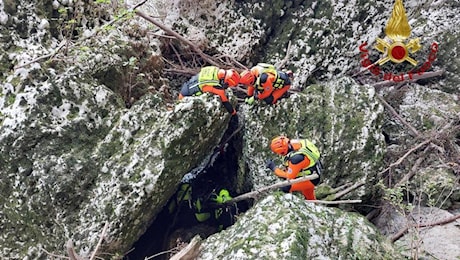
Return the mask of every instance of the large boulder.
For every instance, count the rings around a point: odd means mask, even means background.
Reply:
[[[144,38],[146,26],[132,21],[116,30],[101,30],[99,18],[84,10],[99,10],[101,16],[110,15],[111,7],[103,3],[81,3],[67,2],[63,5],[50,3],[34,5],[26,1],[1,3],[2,35],[10,35],[0,39],[2,65],[0,69],[2,82],[0,96],[0,192],[1,214],[0,224],[4,229],[0,237],[0,252],[3,257],[19,259],[44,257],[48,251],[63,255],[66,242],[72,240],[78,255],[87,256],[93,251],[107,223],[106,238],[102,251],[116,255],[124,255],[147,228],[174,192],[183,176],[206,161],[223,136],[229,117],[218,98],[207,95],[197,98],[187,98],[175,105],[167,89],[168,80],[160,76],[162,66],[158,43]],[[62,23],[73,22],[77,32],[85,35],[74,42],[67,42],[55,29],[60,27],[52,17],[59,17]],[[75,11],[87,15],[83,18],[74,20],[70,18]],[[3,34],[6,27],[11,31]]]
[[[52,253],[60,251],[67,240],[72,239],[79,253],[88,254],[95,245],[104,223],[109,222],[107,251],[120,254],[129,250],[130,245],[137,240],[174,192],[183,175],[201,164],[218,144],[225,130],[228,115],[217,98],[206,95],[200,98],[186,99],[170,111],[163,106],[161,96],[149,95],[138,102],[129,110],[125,109],[109,89],[102,86],[93,85],[67,75],[55,76],[48,75],[49,81],[26,85],[16,94],[9,92],[2,97],[1,160],[2,226],[7,227],[1,237],[2,255],[18,258],[43,254],[41,247]],[[12,95],[16,98],[7,101]]]
[[[402,259],[400,255],[385,238],[380,235],[378,230],[363,217],[355,213],[347,213],[339,209],[322,206],[306,202],[303,197],[287,194],[276,193],[263,199],[257,203],[239,219],[235,225],[217,234],[213,235],[203,242],[201,252],[197,259],[332,259]]]

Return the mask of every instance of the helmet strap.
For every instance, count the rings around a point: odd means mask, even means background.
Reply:
[[[288,144],[288,153],[294,150],[294,149],[290,142]]]

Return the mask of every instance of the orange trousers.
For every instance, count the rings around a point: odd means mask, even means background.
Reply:
[[[292,184],[292,185],[289,191],[289,192],[300,191],[304,196],[306,200],[316,200],[315,191],[314,192],[315,185],[309,180],[303,182]]]
[[[287,85],[280,89],[276,89],[270,94],[274,97],[273,98],[272,104],[274,104],[289,90],[290,86],[291,85]]]
[[[220,89],[213,86],[206,85],[202,87],[202,92],[205,93],[211,93],[219,96],[226,110],[233,115],[237,114],[236,113],[236,111],[233,107],[229,101],[228,97],[226,96],[225,89]],[[178,98],[179,100],[183,99],[184,96],[180,93]]]

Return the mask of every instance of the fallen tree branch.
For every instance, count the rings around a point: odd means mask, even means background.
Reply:
[[[401,238],[410,228],[413,228],[430,227],[434,226],[447,224],[452,222],[460,218],[460,214],[456,214],[458,215],[455,215],[446,219],[434,222],[429,223],[415,224],[409,225],[402,229],[394,235],[391,237],[391,241],[394,242]]]
[[[345,189],[346,188],[351,186],[351,183],[346,183],[338,187],[334,188],[332,188],[326,192],[325,192],[321,194],[325,196],[323,197],[327,197],[327,196],[335,194],[340,191]]]
[[[379,82],[372,84],[373,87],[378,89],[384,87],[388,86],[392,86],[396,84],[407,83],[416,82],[417,80],[430,78],[440,76],[444,74],[444,70],[437,70],[439,71],[430,72],[426,72],[420,75],[418,74],[413,74],[411,75],[412,79],[411,78],[405,79],[406,80],[396,82],[392,80],[387,80]]]
[[[188,244],[188,245],[179,252],[170,258],[170,260],[195,260],[198,255],[200,251],[201,241],[202,241],[200,237],[199,236],[195,236]]]
[[[423,157],[419,157],[421,158],[418,158],[414,165],[408,173],[400,179],[400,181],[395,184],[395,187],[399,187],[403,185],[405,182],[410,180],[413,176],[417,174],[418,170],[418,168],[425,158]],[[427,148],[429,148],[428,146]]]
[[[334,201],[339,198],[352,191],[356,189],[365,184],[365,182],[363,181],[359,182],[358,182],[347,188],[340,192],[339,192],[333,196],[332,200]]]
[[[93,252],[90,258],[90,260],[94,260],[95,257],[99,248],[100,247],[105,236],[109,225],[108,222],[106,222],[103,229],[101,234],[100,237],[100,238],[97,245],[96,246],[96,247]]]
[[[278,69],[280,69],[284,67],[288,61],[290,56],[291,42],[290,40],[288,43],[288,44],[285,57],[284,58],[279,64],[275,64],[275,67]]]
[[[379,95],[376,95],[376,96],[381,102],[390,112],[392,114],[403,124],[417,137],[420,137],[420,135],[418,131],[411,125],[398,114],[393,107],[386,102],[384,98]]]
[[[73,241],[70,239],[69,239],[66,244],[66,246],[67,254],[69,255],[69,259],[72,260],[81,260],[82,258],[76,253],[73,245]]]
[[[151,17],[141,11],[137,10],[135,10],[135,14],[141,17],[155,25],[167,33],[174,36],[175,37],[180,41],[188,45],[199,55],[206,61],[210,64],[216,66],[220,67],[220,64],[219,64],[213,60],[210,56],[206,54],[197,46],[189,40],[184,37],[178,33],[164,25],[160,23]]]
[[[432,139],[428,139],[421,143],[420,143],[414,147],[409,150],[395,162],[390,164],[386,169],[379,173],[380,174],[382,174],[388,171],[392,168],[399,165],[412,153],[416,151],[422,147],[426,145],[432,141]]]
[[[198,73],[199,71],[192,69],[183,68],[185,69],[178,69],[170,68],[168,69],[163,69],[164,72],[168,73],[183,74],[187,75],[192,76]]]
[[[306,200],[306,202],[309,202],[323,204],[327,204],[331,205],[336,204],[347,204],[358,203],[362,203],[362,200],[341,200],[335,201],[317,200]]]
[[[257,190],[240,195],[230,200],[225,202],[225,204],[232,204],[242,200],[251,199],[255,199],[262,194],[272,190],[280,188],[308,180],[311,180],[319,178],[319,174],[313,174],[290,180],[287,180],[273,184],[273,185],[263,187]],[[310,200],[307,202],[311,202],[325,204],[332,204],[353,203],[361,203],[361,200],[344,200],[340,201]],[[359,182],[347,188],[336,196],[333,198],[336,199],[353,190],[365,184],[363,182]]]
[[[307,180],[311,180],[319,178],[319,174],[310,174],[312,175],[305,176],[303,177],[276,183],[272,185],[260,188],[260,189],[240,195],[230,200],[225,202],[225,204],[231,204],[239,201],[244,200],[251,198],[254,199],[261,194],[275,189],[291,185],[297,183],[302,182]]]
[[[178,247],[174,247],[174,248],[164,251],[158,253],[145,258],[144,259],[144,260],[148,260],[153,259],[157,257],[162,255],[171,253],[176,252],[178,251]]]
[[[49,256],[52,258],[50,259],[69,259],[69,257],[61,255],[54,254],[50,252],[49,252],[43,248],[40,248],[40,250],[44,252]]]

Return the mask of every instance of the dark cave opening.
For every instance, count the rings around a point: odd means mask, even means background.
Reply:
[[[196,211],[194,207],[186,203],[179,206],[176,210],[172,211],[170,206],[175,203],[177,191],[146,231],[132,247],[133,249],[123,258],[126,260],[135,260],[149,258],[158,260],[169,259],[171,255],[178,252],[183,245],[191,240],[195,235],[199,234],[203,239],[233,224],[237,215],[244,212],[250,208],[251,201],[242,201],[230,206],[222,207],[223,211],[222,215],[226,220],[224,226],[219,226],[223,224],[211,220],[200,223],[195,215]],[[196,177],[189,181],[192,192],[192,198],[198,198],[208,197],[211,193],[220,191],[222,189],[227,189],[232,197],[237,197],[237,181],[238,161],[241,153],[242,145],[242,137],[239,133],[232,134],[239,129],[231,124],[224,135],[222,139],[224,143],[219,151],[214,163],[200,172]],[[251,184],[243,183],[246,188],[249,192]],[[182,186],[179,184],[178,192]]]

